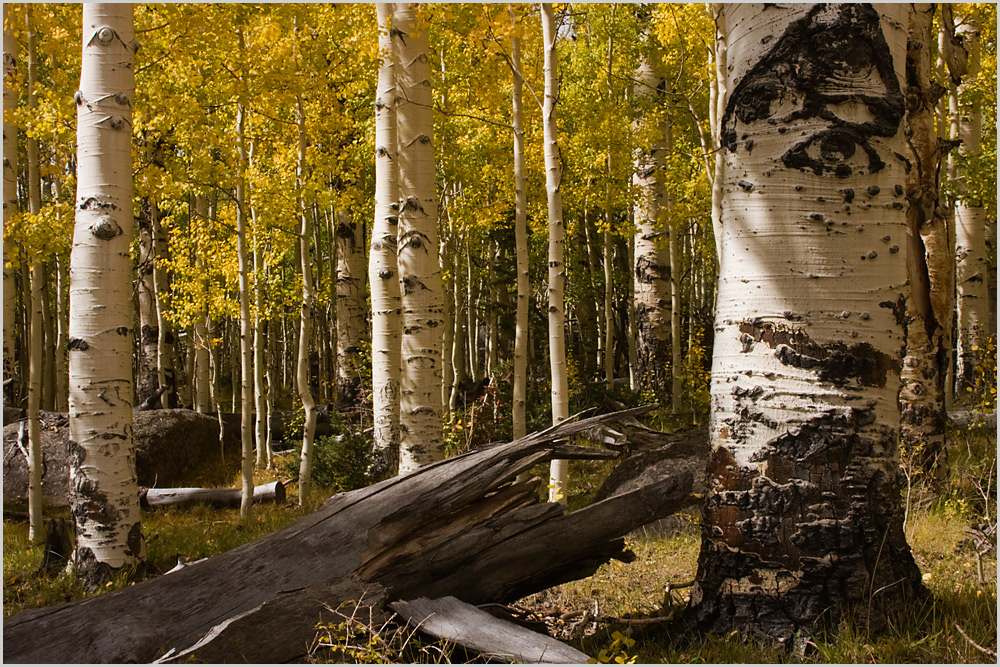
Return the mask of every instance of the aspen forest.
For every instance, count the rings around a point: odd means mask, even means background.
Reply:
[[[155,3],[4,3],[3,210],[3,658],[10,663],[240,662],[405,663],[992,663],[997,661],[997,13],[995,4]]]

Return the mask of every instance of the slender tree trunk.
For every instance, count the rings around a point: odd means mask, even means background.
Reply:
[[[305,414],[299,472],[299,505],[304,505],[307,501],[310,489],[313,445],[316,423],[315,403],[310,387],[309,357],[312,322],[312,309],[314,301],[310,244],[312,233],[309,216],[305,206],[304,196],[307,138],[304,112],[301,97],[297,96],[296,103],[296,115],[298,135],[298,158],[297,177],[300,193],[300,226],[299,243],[300,267],[302,278],[302,296],[300,310],[300,324],[296,379],[297,389]]]
[[[381,459],[380,464],[385,472],[394,470],[398,462],[400,406],[399,402],[400,376],[401,297],[396,255],[399,208],[399,183],[396,110],[396,65],[391,34],[394,3],[377,3],[380,59],[375,113],[376,117],[375,162],[376,173],[375,212],[369,258],[369,279],[372,307],[372,363],[374,446]]]
[[[161,224],[157,198],[153,197],[150,201],[150,213],[154,253],[153,257],[152,278],[154,289],[157,336],[156,345],[156,369],[158,385],[169,387],[161,397],[163,406],[172,408],[177,406],[177,380],[175,366],[175,337],[172,325],[166,315],[170,307],[170,292],[169,275],[164,266],[170,258],[167,236]]]
[[[441,421],[441,345],[440,328],[443,297],[438,253],[431,89],[427,29],[417,27],[417,5],[410,3],[398,3],[395,10],[393,28],[399,65],[397,76],[400,103],[397,110],[400,198],[398,263],[401,291],[402,313],[400,424],[401,435],[399,473],[404,474],[443,457],[443,437]]]
[[[56,320],[57,328],[55,353],[54,357],[55,377],[55,410],[61,412],[68,412],[68,377],[67,358],[69,305],[68,300],[69,267],[67,258],[56,256]]]
[[[954,303],[954,256],[947,221],[939,204],[938,176],[941,160],[939,144],[934,127],[934,111],[940,91],[931,84],[932,21],[935,8],[934,4],[913,4],[910,13],[907,64],[907,134],[913,167],[908,171],[905,183],[909,206],[907,216],[909,251],[906,257],[911,290],[907,304],[906,351],[899,398],[901,411],[901,435],[905,455],[915,457],[918,468],[940,483],[947,473],[945,439],[945,381]]]
[[[239,352],[240,364],[239,387],[241,418],[241,441],[242,445],[241,464],[242,496],[240,515],[242,522],[252,521],[253,475],[254,464],[253,453],[252,331],[248,274],[247,225],[246,209],[250,206],[246,192],[246,182],[248,166],[245,120],[246,110],[245,93],[241,92],[237,108],[236,129],[237,159],[236,182],[236,225],[238,268],[238,282],[240,314]],[[243,28],[237,28],[237,35],[241,54],[245,49]]]
[[[454,303],[454,324],[452,338],[452,365],[454,377],[449,398],[449,411],[453,412],[456,410],[460,385],[467,380],[466,351],[466,338],[464,334],[465,310],[464,302],[461,295],[461,256],[457,249],[460,245],[460,239],[453,228],[450,235],[451,241],[453,266],[452,299]]]
[[[715,25],[715,37],[713,41],[715,70],[710,97],[715,103],[710,106],[710,122],[715,153],[714,177],[712,181],[712,224],[716,253],[716,261],[720,263],[723,251],[722,242],[722,180],[725,175],[726,162],[724,153],[720,148],[721,133],[720,122],[724,115],[727,96],[728,29],[722,3],[712,3],[712,9]]]
[[[543,113],[544,156],[549,227],[548,270],[548,325],[551,383],[552,421],[557,424],[569,417],[569,401],[565,346],[564,285],[565,277],[564,254],[564,231],[561,191],[562,169],[557,137],[556,104],[559,96],[558,83],[555,16],[552,4],[545,2],[542,6],[542,33],[544,53],[544,75],[545,87]],[[549,501],[567,504],[566,491],[568,464],[567,460],[557,459],[551,462],[550,470]]]
[[[670,365],[670,291],[672,274],[668,256],[661,241],[664,227],[660,219],[664,201],[664,188],[659,175],[665,164],[667,123],[658,121],[657,107],[662,106],[664,81],[655,71],[652,60],[654,46],[651,35],[646,34],[647,53],[640,61],[633,94],[641,106],[643,115],[635,123],[635,133],[643,146],[636,151],[633,184],[637,191],[637,204],[635,208],[634,263],[632,263],[637,356],[637,373],[639,388],[652,391],[660,401],[666,400],[668,369]]]
[[[205,250],[196,253],[195,262],[202,277],[199,287],[198,308],[194,317],[193,330],[194,364],[193,397],[194,409],[200,413],[211,412],[212,406],[209,351],[210,345],[209,335],[210,325],[208,310],[209,286],[205,264]],[[208,202],[204,195],[194,195],[194,218],[199,225],[208,225]]]
[[[728,4],[723,7],[730,61],[720,139],[725,155],[723,238],[712,376],[711,457],[698,572],[689,612],[700,626],[714,633],[741,632],[785,640],[822,622],[829,628],[848,615],[876,631],[890,615],[926,593],[903,534],[898,477],[898,376],[901,365],[906,269],[900,247],[906,235],[903,181],[905,174],[902,80],[906,33],[906,5],[845,4],[761,6]],[[843,217],[850,204],[850,223]]]
[[[16,245],[6,237],[8,222],[17,209],[17,165],[18,139],[16,127],[8,121],[8,110],[13,111],[17,105],[17,95],[14,89],[16,73],[17,44],[7,19],[9,5],[5,3],[3,7],[3,40],[4,44],[3,99],[4,118],[3,123],[3,224],[4,233],[3,254],[3,375],[5,404],[12,404],[14,395],[13,382],[15,375],[15,325],[17,296],[14,277],[16,257]],[[7,382],[11,381],[10,391]]]
[[[973,389],[976,366],[980,365],[981,354],[990,335],[990,300],[987,281],[989,269],[986,222],[987,212],[979,201],[964,192],[965,177],[959,162],[950,156],[949,161],[952,181],[960,191],[954,206],[956,239],[957,335],[957,351],[956,388],[960,396]],[[967,23],[960,28],[965,48],[968,54],[966,75],[962,81],[956,81],[959,77],[951,73],[949,104],[952,119],[950,139],[961,141],[958,151],[964,158],[977,159],[981,152],[982,126],[982,111],[980,105],[966,101],[968,82],[978,74],[980,67],[980,49],[978,26]]]
[[[253,230],[253,272],[254,276],[253,341],[253,391],[255,415],[254,441],[256,448],[255,466],[271,468],[271,453],[267,448],[268,433],[267,390],[265,383],[265,370],[267,363],[264,344],[264,303],[265,277],[268,271],[263,256],[264,234],[256,214],[255,208],[251,205],[251,218]]]
[[[682,224],[673,219],[673,200],[668,194],[664,200],[668,221],[668,239],[670,298],[670,325],[671,347],[670,362],[671,394],[671,411],[675,414],[682,412],[681,389],[681,298],[680,279],[681,273],[680,256]],[[664,135],[664,145],[667,156],[673,153],[673,119],[669,118],[665,124]]]
[[[147,198],[139,219],[139,259],[137,275],[137,285],[140,331],[140,352],[137,397],[138,403],[142,403],[159,388],[158,368],[158,347],[159,333],[156,303],[155,284],[153,274],[155,262],[155,239],[152,227],[152,200]]]
[[[41,372],[41,409],[48,411],[55,411],[54,395],[55,375],[54,361],[55,355],[55,336],[54,313],[51,276],[52,272],[52,264],[44,261],[41,265],[42,333]]]
[[[336,392],[341,405],[359,405],[359,390],[361,386],[361,353],[366,334],[365,311],[365,261],[361,231],[349,212],[345,210],[339,210],[337,232],[337,360]]]
[[[76,527],[75,563],[78,576],[91,586],[109,577],[113,571],[138,564],[146,555],[141,529],[132,426],[131,336],[133,320],[129,246],[133,236],[131,158],[131,121],[134,92],[133,56],[139,44],[134,37],[131,4],[83,4],[83,48],[77,122],[77,203],[70,276],[69,369],[69,432],[70,500]]]
[[[31,260],[29,285],[31,319],[29,328],[27,405],[28,429],[28,458],[29,480],[28,492],[29,508],[29,540],[36,541],[44,538],[42,507],[42,452],[40,418],[39,414],[42,397],[43,369],[44,312],[43,295],[46,280],[43,262],[37,253]],[[37,139],[29,135],[26,139],[26,148],[28,167],[28,211],[33,216],[39,215],[41,208],[41,187],[39,169],[39,152]],[[37,103],[36,91],[37,75],[36,35],[30,7],[26,12],[26,24],[28,59],[27,93],[29,112],[36,113]]]
[[[529,260],[527,236],[527,207],[526,178],[524,162],[524,138],[523,119],[520,38],[511,36],[511,57],[514,64],[512,102],[513,152],[515,196],[515,227],[517,299],[515,327],[513,394],[513,440],[526,436],[527,336],[530,292],[529,273]]]

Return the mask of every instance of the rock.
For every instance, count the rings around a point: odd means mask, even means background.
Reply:
[[[134,412],[134,436],[137,452],[136,460],[138,485],[149,487],[208,486],[230,484],[239,467],[240,447],[238,429],[226,429],[226,462],[222,463],[217,419],[190,410],[176,409]],[[43,494],[47,502],[56,505],[68,505],[69,472],[66,457],[69,432],[66,415],[58,413],[45,413],[42,420]],[[15,423],[4,427],[3,435],[4,451],[3,490],[5,503],[26,499],[28,480],[26,460],[17,447],[19,425]]]

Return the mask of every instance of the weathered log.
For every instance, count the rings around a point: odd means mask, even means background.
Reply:
[[[175,572],[109,594],[59,606],[22,612],[4,622],[4,659],[8,662],[149,662],[155,660],[282,662],[304,657],[319,621],[340,619],[329,610],[346,601],[363,599],[381,609],[389,601],[453,595],[470,604],[506,603],[548,587],[589,575],[610,558],[631,559],[621,536],[686,502],[690,487],[690,476],[672,476],[566,515],[561,505],[538,502],[540,479],[516,484],[516,476],[553,458],[614,458],[614,451],[569,445],[568,438],[641,410],[568,421],[515,442],[470,452],[360,490],[334,496],[319,510],[270,535]]]
[[[226,489],[183,487],[168,489],[156,488],[140,489],[140,502],[145,507],[156,507],[200,503],[204,503],[219,507],[240,507],[242,490],[240,488]],[[268,502],[283,502],[286,498],[285,486],[281,481],[254,486],[253,500],[255,503]]]
[[[406,619],[409,624],[427,634],[473,649],[489,659],[509,662],[535,664],[587,664],[589,656],[555,639],[493,616],[453,597],[449,596],[433,600],[425,598],[391,603],[390,607]]]

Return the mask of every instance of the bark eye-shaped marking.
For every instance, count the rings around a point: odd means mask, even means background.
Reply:
[[[812,171],[817,175],[831,174],[839,178],[846,178],[850,176],[875,173],[886,166],[877,152],[861,134],[845,128],[836,128],[817,133],[793,147],[782,156],[783,163],[786,167]]]
[[[116,35],[114,30],[107,26],[103,26],[96,32],[96,38],[101,44],[106,46],[112,42]]]

